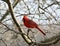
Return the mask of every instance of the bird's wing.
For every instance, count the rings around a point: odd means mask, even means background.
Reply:
[[[34,21],[30,20],[27,22],[32,25],[36,25],[37,27],[37,25]]]

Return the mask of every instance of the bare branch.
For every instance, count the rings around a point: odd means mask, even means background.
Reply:
[[[6,46],[7,46],[7,45],[3,39],[0,39],[5,45]]]
[[[19,31],[19,32],[23,33],[23,31],[20,27],[16,19],[15,18],[13,11],[13,9],[11,5],[9,0],[8,0],[8,4],[7,2],[11,15],[11,16],[18,29]],[[32,42],[26,35],[21,34],[21,35],[25,41],[29,44],[33,43]]]
[[[9,10],[6,11],[6,12],[2,17],[0,21],[3,21],[9,13]],[[13,8],[17,5],[20,0],[16,0],[13,4]],[[4,1],[5,0],[3,0],[3,1]]]

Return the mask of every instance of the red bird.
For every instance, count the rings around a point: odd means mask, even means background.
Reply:
[[[35,22],[31,20],[25,15],[24,14],[23,21],[24,25],[28,28],[36,28],[44,35],[46,35],[38,26]]]

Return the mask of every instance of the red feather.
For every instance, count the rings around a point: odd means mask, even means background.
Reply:
[[[46,35],[38,26],[35,22],[31,20],[25,15],[24,14],[23,21],[24,25],[28,28],[36,28],[44,35]]]

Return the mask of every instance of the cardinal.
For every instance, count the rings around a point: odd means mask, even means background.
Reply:
[[[24,25],[28,28],[35,28],[39,30],[43,35],[46,35],[38,26],[35,22],[30,19],[25,15],[23,17],[23,21]]]

